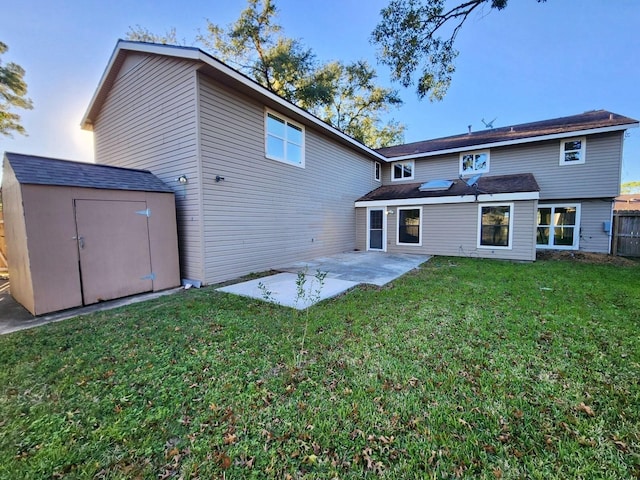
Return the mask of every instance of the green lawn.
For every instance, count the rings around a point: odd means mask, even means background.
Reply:
[[[527,264],[472,259],[434,258],[420,269],[383,288],[363,287],[302,312],[204,289],[188,291],[140,304],[0,337],[0,478],[203,478],[451,478],[616,479],[640,477],[640,264],[628,267],[548,260]],[[303,352],[300,344],[308,321]]]

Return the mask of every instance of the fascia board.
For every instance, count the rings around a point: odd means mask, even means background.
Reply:
[[[454,204],[459,203],[494,202],[539,200],[539,192],[520,192],[518,193],[486,194],[479,194],[477,199],[475,195],[453,196],[433,197],[389,200],[361,201],[355,202],[355,207],[384,207],[399,206],[422,205]]]

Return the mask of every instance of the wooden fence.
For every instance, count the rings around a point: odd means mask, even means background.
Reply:
[[[613,229],[612,252],[615,255],[631,257],[640,257],[640,211],[616,211],[614,215]]]

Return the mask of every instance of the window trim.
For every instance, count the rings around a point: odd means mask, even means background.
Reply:
[[[306,134],[304,126],[275,111],[266,108],[264,115],[264,136],[265,158],[301,168],[305,168],[305,154]],[[284,141],[284,157],[279,157],[268,152],[268,142],[269,136],[280,139]],[[275,118],[285,123],[285,137],[283,138],[269,132],[268,125],[268,119],[270,115]],[[289,143],[300,146],[301,152],[301,158],[300,162],[295,162],[287,159],[287,146]],[[288,125],[301,130],[302,140],[301,144],[291,141],[286,138],[286,133]]]
[[[582,136],[580,137],[573,137],[561,139],[560,146],[559,166],[586,164],[586,136]],[[568,152],[565,149],[565,144],[573,141],[580,141],[581,143],[580,155],[580,160],[574,161],[565,161],[565,154]],[[569,150],[569,152],[575,151],[577,150]]]
[[[490,170],[490,148],[485,150],[466,151],[459,154],[459,175],[472,175],[482,173],[488,173]],[[465,171],[463,168],[463,157],[469,155],[479,155],[481,154],[486,154],[487,156],[486,168],[481,170],[475,169],[475,157],[474,160],[474,169]]]
[[[375,181],[381,182],[382,171],[381,167],[381,163],[377,161],[375,161],[374,164],[374,177]]]
[[[581,203],[552,203],[554,204],[539,203],[536,210],[536,249],[569,250],[579,250],[580,240],[581,218]],[[543,245],[537,243],[537,230],[539,226],[537,219],[539,208],[551,208],[553,209],[558,208],[576,208],[576,222],[574,226],[574,244],[570,246],[550,244]],[[551,229],[555,228],[555,224],[550,224],[549,227]],[[555,237],[550,234],[550,239]],[[552,213],[552,219],[553,217],[553,211]]]
[[[395,182],[399,181],[403,181],[412,180],[415,178],[415,161],[412,159],[407,160],[392,162],[390,171],[391,181]],[[395,167],[398,163],[402,165],[407,164],[411,164],[411,177],[394,178]]]
[[[493,250],[497,249],[502,250],[513,250],[513,232],[515,204],[512,202],[507,203],[480,203],[478,206],[478,217],[477,240],[477,249],[485,249]],[[508,226],[509,230],[508,235],[508,246],[486,245],[481,245],[482,237],[482,209],[486,207],[509,207],[509,222]]]
[[[423,218],[423,208],[420,206],[407,206],[405,207],[398,207],[396,210],[396,245],[401,246],[409,246],[420,247],[422,246]],[[419,228],[418,243],[410,243],[400,242],[400,210],[419,210]]]

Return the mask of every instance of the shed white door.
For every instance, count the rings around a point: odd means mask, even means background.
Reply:
[[[75,210],[82,290],[84,305],[131,295],[152,290],[153,286],[152,279],[147,210],[146,202],[133,201],[75,200]]]

